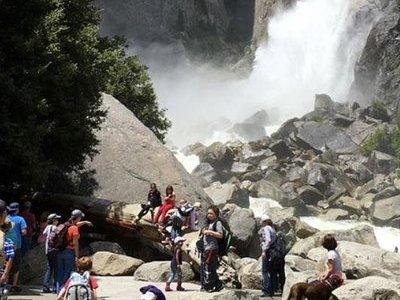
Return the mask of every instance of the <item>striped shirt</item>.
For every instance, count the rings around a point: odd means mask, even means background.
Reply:
[[[5,238],[4,243],[4,248],[5,260],[7,261],[13,259],[14,259],[15,255],[14,245],[11,239],[7,238]]]

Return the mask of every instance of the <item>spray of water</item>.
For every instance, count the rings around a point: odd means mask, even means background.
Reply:
[[[312,109],[314,93],[328,93],[338,101],[344,101],[352,81],[354,65],[365,43],[373,18],[359,18],[358,13],[367,0],[298,0],[297,4],[292,8],[275,16],[270,22],[267,43],[260,46],[256,53],[256,58],[253,71],[247,79],[239,79],[223,71],[206,64],[194,65],[182,55],[180,49],[175,47],[161,47],[154,45],[140,52],[144,62],[148,65],[153,82],[161,104],[168,109],[168,114],[174,124],[169,137],[174,145],[181,146],[198,141],[209,142],[226,135],[217,132],[225,132],[230,122],[239,122],[260,109],[270,110],[274,108],[279,110],[280,121],[303,114]]]

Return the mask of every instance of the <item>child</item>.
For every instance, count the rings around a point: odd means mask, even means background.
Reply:
[[[187,240],[183,237],[177,236],[174,241],[173,256],[172,258],[170,268],[171,266],[171,271],[168,279],[166,283],[165,291],[167,292],[172,291],[170,285],[175,278],[177,279],[177,291],[185,291],[185,290],[182,286],[182,272],[181,268],[182,262],[182,245]]]
[[[97,296],[96,289],[98,288],[98,284],[96,278],[92,276],[90,276],[89,272],[92,267],[92,259],[89,257],[82,257],[77,260],[76,264],[77,272],[73,272],[61,290],[57,298],[59,300],[68,299],[68,295],[71,290],[75,294],[77,290],[73,291],[74,285],[86,285],[91,294],[89,299],[93,300],[97,300]],[[80,288],[79,291],[83,291]]]
[[[343,284],[343,279],[342,266],[340,254],[336,251],[337,243],[335,238],[332,234],[328,234],[323,237],[322,246],[328,251],[327,256],[327,264],[326,271],[319,276],[319,280],[329,285],[332,290],[336,289]]]
[[[134,223],[137,224],[141,219],[144,216],[150,211],[152,220],[154,216],[154,210],[161,205],[161,197],[160,193],[157,188],[155,183],[150,184],[150,190],[148,194],[148,200],[147,204],[141,204],[142,209],[139,213],[137,217],[135,218]]]
[[[175,209],[169,211],[168,216],[169,214],[168,222],[162,230],[162,232],[170,236],[166,238],[164,244],[168,244],[170,241],[174,241],[175,237],[182,236],[182,230],[184,230],[188,227],[187,225],[188,221],[188,217],[193,210],[193,206],[185,200],[180,200],[179,206]]]
[[[156,215],[153,220],[154,225],[155,224],[160,224],[160,225],[164,224],[166,219],[166,215],[169,210],[173,209],[175,205],[175,201],[176,197],[172,186],[170,184],[166,189],[166,197],[164,198],[164,202],[159,208]]]
[[[5,237],[4,242],[3,250],[4,252],[4,268],[1,273],[2,273],[0,279],[0,284],[6,284],[9,277],[13,261],[15,256],[14,245],[11,239]],[[2,229],[5,234],[11,230],[13,226],[12,222],[8,219],[7,218],[2,226]]]
[[[51,293],[56,291],[56,282],[55,278],[57,261],[57,252],[53,249],[49,249],[49,239],[52,232],[56,229],[60,219],[62,217],[52,212],[47,218],[47,225],[42,234],[46,237],[45,242],[45,252],[47,259],[47,269],[45,275],[43,279],[43,293]],[[51,282],[53,278],[53,283]]]

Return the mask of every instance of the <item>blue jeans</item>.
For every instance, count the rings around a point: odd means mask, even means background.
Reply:
[[[47,269],[43,279],[43,287],[46,288],[52,288],[54,292],[55,291],[57,290],[56,281],[57,261],[57,253],[53,253],[51,254],[47,254]]]
[[[57,283],[57,293],[59,292],[67,280],[69,279],[71,272],[75,270],[75,254],[73,250],[67,249],[65,249],[57,254],[57,269],[56,273]]]
[[[174,279],[176,279],[178,283],[178,285],[182,283],[182,272],[180,268],[178,268],[178,266],[174,264],[171,264],[171,270],[169,276],[167,280],[167,283],[172,283]]]
[[[262,292],[265,294],[273,294],[275,287],[276,289],[277,283],[277,271],[273,270],[269,256],[266,254],[267,255],[262,258]]]

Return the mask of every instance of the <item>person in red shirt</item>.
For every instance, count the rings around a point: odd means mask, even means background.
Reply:
[[[166,195],[164,199],[164,203],[160,206],[154,218],[153,223],[163,225],[165,222],[165,217],[167,213],[169,210],[174,208],[175,206],[175,201],[176,197],[172,187],[170,184],[166,189]]]
[[[32,246],[32,240],[37,228],[35,215],[31,212],[31,202],[27,200],[27,196],[23,196],[22,199],[24,200],[23,205],[23,209],[20,214],[21,217],[23,217],[27,224],[27,230],[26,235],[22,236],[21,258],[23,259],[26,254],[31,250]]]
[[[67,292],[70,285],[75,283],[74,280],[78,277],[79,280],[84,282],[90,289],[92,293],[91,298],[93,300],[97,300],[97,295],[96,291],[98,287],[98,283],[95,277],[89,275],[89,273],[92,268],[92,258],[85,256],[78,259],[76,263],[76,267],[78,274],[76,273],[71,274],[70,278],[68,279],[59,293],[57,299],[60,300],[64,299],[65,295]]]

